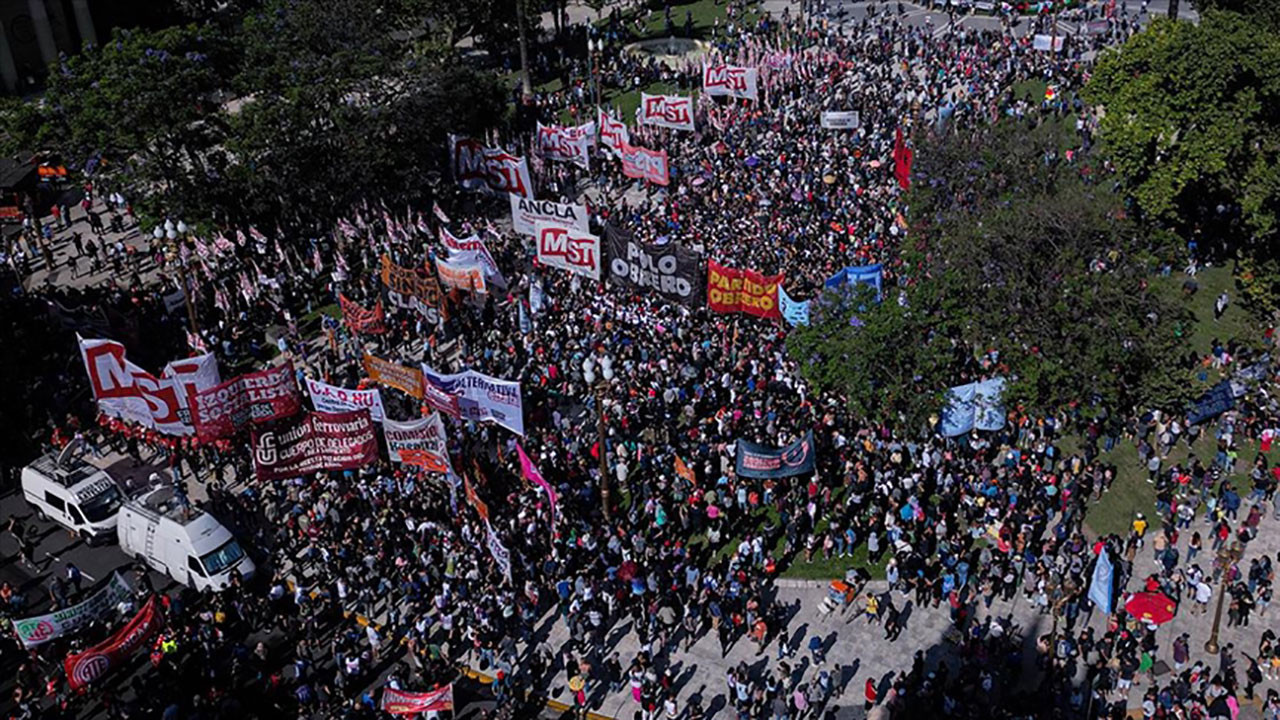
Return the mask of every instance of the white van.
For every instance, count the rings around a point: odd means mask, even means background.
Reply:
[[[107,472],[64,452],[63,456],[45,455],[24,468],[21,475],[21,484],[25,498],[42,518],[53,521],[78,534],[87,544],[94,545],[109,542],[116,537],[117,514],[125,499],[125,495],[118,483]]]
[[[247,581],[253,574],[256,568],[231,533],[212,516],[199,510],[184,508],[175,498],[171,487],[160,487],[124,504],[120,510],[117,530],[121,551],[161,573],[168,575],[178,582],[202,591],[208,589],[221,590],[229,585],[232,571],[238,571]]]

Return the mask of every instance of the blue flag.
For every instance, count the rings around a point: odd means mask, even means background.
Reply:
[[[1114,567],[1109,558],[1109,554],[1105,546],[1099,554],[1094,570],[1090,587],[1088,597],[1099,609],[1108,614],[1112,613]]]
[[[779,306],[782,315],[790,326],[801,325],[809,326],[810,320],[809,312],[810,302],[806,300],[802,302],[792,299],[786,292],[783,286],[779,283],[778,290]]]

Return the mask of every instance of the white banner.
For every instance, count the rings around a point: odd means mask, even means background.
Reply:
[[[121,602],[133,596],[133,590],[121,574],[114,571],[106,584],[80,603],[47,614],[13,620],[12,624],[16,635],[25,648],[31,648],[78,630],[82,627],[109,614]]]
[[[486,275],[484,266],[477,261],[467,262],[468,258],[455,261],[447,261],[442,258],[436,257],[436,267],[441,283],[446,288],[454,288],[469,292],[487,293]]]
[[[492,556],[507,581],[511,582],[511,569],[510,556],[508,551],[492,528],[486,519],[487,537],[487,545]]]
[[[486,147],[477,140],[450,135],[449,142],[451,165],[456,181],[464,188],[499,193],[504,192],[531,198],[535,195],[525,158],[514,156],[500,149]]]
[[[1034,35],[1033,48],[1038,51],[1045,51],[1062,52],[1065,36],[1060,35],[1058,36],[1041,34]]]
[[[704,65],[703,70],[703,93],[709,96],[726,96],[750,100],[754,101],[758,99],[758,69],[724,64],[717,65]]]
[[[589,220],[586,207],[582,205],[562,204],[547,200],[532,200],[510,195],[510,203],[513,228],[518,234],[535,235],[539,226],[555,226],[574,230],[586,234],[589,230]]]
[[[426,418],[404,422],[394,421],[388,418],[381,421],[390,459],[395,462],[401,462],[400,450],[405,449],[419,449],[431,453],[443,464],[449,465],[445,428],[439,413],[433,411]]]
[[[192,394],[215,387],[221,383],[216,358],[208,354],[169,363],[159,378],[128,361],[124,345],[110,340],[87,340],[79,337],[79,345],[94,396],[102,413],[142,425],[168,435],[194,435],[188,399]]]
[[[625,123],[613,118],[601,108],[598,113],[600,132],[600,143],[602,147],[616,155],[624,145],[630,142],[629,131]]]
[[[570,128],[558,126],[544,126],[538,122],[535,147],[541,157],[550,160],[571,162],[583,168],[589,168],[589,149],[590,137],[584,131],[581,126]]]
[[[828,129],[855,129],[859,127],[860,123],[860,116],[858,111],[823,111],[821,114],[821,127]]]
[[[458,418],[476,421],[493,421],[519,435],[524,436],[523,423],[522,396],[520,383],[500,380],[471,370],[456,374],[439,374],[423,363],[424,377],[431,389],[457,400]]]
[[[333,386],[318,380],[307,378],[307,383],[314,409],[321,412],[338,413],[355,410],[368,409],[372,420],[381,421],[385,416],[379,389],[363,390],[354,390]]]
[[[582,233],[556,226],[540,226],[536,235],[536,254],[538,261],[547,265],[585,276],[597,281],[600,279],[601,257],[600,237],[586,233]]]
[[[637,123],[690,131],[694,130],[693,102],[687,97],[671,95],[650,95],[642,92],[642,100],[637,110]]]

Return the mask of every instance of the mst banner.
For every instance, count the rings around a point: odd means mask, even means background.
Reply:
[[[600,240],[598,236],[565,229],[557,226],[541,226],[536,235],[536,254],[538,261],[547,265],[585,276],[596,281],[600,280],[601,262],[601,253]]]
[[[153,593],[139,612],[126,625],[102,642],[82,652],[68,655],[63,664],[70,688],[74,691],[80,690],[127,661],[138,650],[146,647],[147,642],[164,627],[164,614]]]
[[[700,306],[703,301],[705,284],[701,280],[700,260],[698,254],[677,245],[653,246],[640,244],[631,232],[610,224],[606,227],[605,234],[609,257],[609,278],[614,282],[628,287],[652,290],[669,301],[680,303],[691,308]]]
[[[363,357],[363,365],[369,378],[378,383],[400,390],[413,397],[419,399],[423,398],[423,380],[421,370],[415,367],[409,367],[378,358],[367,353]]]
[[[100,411],[107,415],[136,423],[168,435],[190,435],[196,432],[190,420],[190,395],[217,386],[221,381],[215,356],[208,354],[169,363],[158,378],[127,360],[125,346],[114,341],[77,338],[94,396]]]
[[[585,205],[563,204],[547,200],[531,200],[512,195],[510,201],[513,229],[520,234],[535,235],[539,226],[554,226],[574,230],[580,233],[589,233],[589,218]]]
[[[387,290],[389,300],[398,307],[415,309],[432,325],[438,324],[444,314],[439,286],[435,279],[422,270],[395,265],[389,256],[384,254],[381,258],[381,279]]]
[[[603,148],[616,154],[620,152],[622,146],[630,142],[629,131],[625,123],[615,119],[600,108],[598,114],[600,143]]]
[[[637,111],[637,123],[689,131],[694,130],[693,104],[690,97],[671,95],[650,95],[642,92],[642,99]]]
[[[431,692],[408,692],[394,689],[390,687],[384,687],[379,708],[384,712],[391,714],[414,714],[431,712],[452,711],[454,707],[453,703],[452,684]]]
[[[669,185],[669,170],[668,157],[665,150],[655,151],[644,148],[623,143],[619,150],[623,174],[627,177],[638,179],[642,178],[652,183],[664,186]]]
[[[456,180],[463,188],[497,193],[510,193],[530,198],[534,196],[533,187],[525,158],[514,156],[500,149],[486,147],[477,140],[450,135],[449,140],[451,166]]]
[[[457,374],[440,374],[423,364],[424,377],[430,387],[435,389],[440,395],[452,397],[456,402],[456,417],[466,420],[481,421],[492,421],[523,437],[522,391],[519,383],[500,380],[472,370]],[[428,389],[427,396],[433,393]],[[433,407],[439,407],[433,402]]]
[[[300,410],[302,406],[292,362],[288,361],[281,365],[242,375],[218,386],[196,393],[193,397],[193,423],[198,437],[203,440],[234,436],[251,422],[261,423],[292,416]]]
[[[583,168],[589,168],[589,135],[584,131],[585,126],[576,127],[544,126],[538,122],[535,147],[540,156],[549,160],[570,162]],[[595,127],[591,127],[592,135]]]
[[[315,379],[307,378],[307,385],[314,409],[321,412],[336,413],[365,409],[369,411],[372,419],[376,421],[382,420],[385,416],[380,391],[376,388],[368,390],[352,390],[331,385]]]
[[[758,100],[758,72],[756,68],[750,68],[725,64],[703,66],[703,94],[710,96],[726,96],[750,100]]]
[[[270,481],[295,477],[323,470],[353,469],[377,461],[378,447],[375,426],[366,410],[338,413],[317,412],[302,415],[298,420],[272,429],[255,432],[252,439],[254,468],[258,479]]]
[[[420,450],[430,454],[438,465],[444,466],[447,472],[449,465],[447,445],[444,425],[438,412],[433,412],[424,418],[403,422],[385,419],[382,424],[390,459],[395,462],[403,462],[402,451],[411,450]]]
[[[778,300],[778,290],[783,280],[783,275],[764,276],[753,270],[740,270],[720,265],[714,261],[708,261],[708,306],[714,311],[724,313],[741,312],[764,318],[781,318]]]
[[[93,621],[102,618],[118,604],[133,596],[132,588],[120,573],[114,572],[105,584],[82,602],[48,614],[13,620],[13,626],[16,636],[25,648],[31,648],[78,630]]]
[[[814,471],[815,453],[812,431],[808,431],[803,439],[782,448],[773,448],[741,440],[737,440],[736,455],[736,472],[739,476],[753,478],[778,478],[804,474]]]

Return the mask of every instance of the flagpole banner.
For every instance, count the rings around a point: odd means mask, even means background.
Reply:
[[[638,124],[690,131],[695,130],[693,108],[691,98],[674,95],[650,95],[642,92],[641,102],[637,110],[637,120]]]
[[[1102,546],[1095,565],[1088,594],[1088,599],[1105,614],[1110,615],[1113,610],[1114,567],[1110,559],[1106,548]]]
[[[589,136],[579,127],[571,128],[556,126],[544,126],[539,122],[537,126],[535,147],[540,157],[549,160],[570,162],[583,168],[589,168]]]
[[[486,519],[487,543],[490,552],[495,562],[508,582],[511,582],[511,566],[510,555],[498,536],[494,531]]]
[[[492,421],[519,435],[524,436],[523,424],[522,393],[520,383],[500,380],[472,370],[456,374],[439,374],[424,364],[423,372],[429,388],[433,388],[441,394],[455,398],[458,415],[461,419],[476,421]]]
[[[860,115],[858,111],[823,111],[821,114],[821,127],[826,129],[847,130],[857,129],[860,125]]]
[[[1033,49],[1037,51],[1048,52],[1061,52],[1065,40],[1065,36],[1059,36],[1044,34],[1035,34],[1033,41]]]
[[[125,345],[110,340],[89,340],[78,338],[80,350],[87,371],[91,388],[99,409],[104,414],[142,425],[168,435],[192,435],[196,431],[191,422],[190,395],[215,387],[221,383],[216,358],[210,353],[169,363],[158,378],[127,360]]]
[[[426,273],[425,269],[420,272],[412,268],[402,267],[393,263],[390,257],[384,254],[381,258],[381,281],[386,288],[389,301],[398,307],[411,308],[419,312],[432,325],[438,324],[444,315],[441,299],[441,291],[435,279]]]
[[[703,65],[703,93],[709,96],[726,96],[755,101],[758,97],[758,72],[757,68],[751,68],[725,64]]]
[[[484,243],[480,241],[477,249],[465,251],[449,251],[448,262],[465,267],[475,265],[481,268],[483,280],[487,283],[492,283],[495,287],[506,288],[507,284],[498,267]]]
[[[679,303],[691,308],[699,307],[704,303],[705,291],[700,258],[697,254],[678,245],[645,245],[637,241],[632,233],[611,224],[606,226],[605,237],[609,258],[609,280],[630,288],[652,290],[668,301]]]
[[[585,205],[563,204],[547,200],[532,200],[510,195],[510,203],[513,228],[518,234],[535,235],[540,226],[552,226],[576,231],[584,234],[589,232],[589,218]]]
[[[372,310],[368,310],[339,293],[340,306],[344,322],[353,332],[361,334],[379,334],[386,331],[384,322],[385,318],[383,307],[379,299]]]
[[[536,257],[541,263],[584,276],[596,281],[600,280],[601,262],[600,237],[593,235],[570,230],[556,226],[540,226],[536,235]]]
[[[391,714],[409,715],[423,713],[453,711],[454,707],[452,684],[430,692],[409,692],[395,689],[388,686],[383,689],[379,708],[384,712]]]
[[[313,407],[317,411],[328,413],[340,413],[359,410],[368,410],[373,421],[381,421],[385,416],[380,391],[376,388],[368,390],[355,390],[338,387],[308,377],[306,380]]]
[[[499,193],[510,193],[530,198],[534,197],[533,186],[530,178],[526,159],[512,155],[500,149],[486,147],[477,140],[451,135],[449,139],[451,165],[456,181],[465,189]]]
[[[69,654],[64,661],[64,669],[70,688],[74,691],[79,691],[128,661],[135,652],[145,647],[148,641],[165,627],[163,611],[153,594],[135,616],[124,626],[100,643],[82,652]]]
[[[465,238],[458,238],[450,233],[446,227],[442,226],[439,229],[439,238],[444,246],[451,251],[467,251],[478,250],[482,244],[482,240],[475,233]]]
[[[643,179],[658,185],[665,186],[669,185],[669,170],[668,157],[665,150],[655,151],[644,148],[623,143],[619,151],[623,174],[627,177],[635,179]]]
[[[992,379],[949,388],[947,396],[948,403],[943,409],[940,420],[940,429],[943,436],[952,437],[962,435],[972,430],[998,430],[1004,427],[1005,419],[1002,397],[1005,382],[1003,378],[997,377]]]
[[[784,275],[765,276],[753,270],[740,270],[723,266],[714,261],[708,261],[708,306],[715,312],[727,313],[740,312],[764,318],[781,318],[778,300],[778,290]]]
[[[796,301],[787,294],[781,283],[778,287],[778,299],[782,317],[792,326],[802,325],[807,326],[810,322],[810,301]]]
[[[547,495],[551,513],[551,521],[554,526],[558,505],[558,494],[552,485],[545,480],[533,462],[526,453],[518,441],[516,446],[523,476],[540,489]]]
[[[193,410],[192,417],[197,436],[203,441],[233,436],[251,423],[262,423],[293,416],[303,408],[292,362],[287,360],[284,364],[245,374],[214,387],[194,394],[192,404]]]
[[[602,147],[616,155],[620,154],[621,148],[629,143],[630,138],[628,127],[621,121],[614,119],[602,109],[598,109],[598,115],[600,142]]]
[[[104,617],[119,603],[132,597],[134,591],[119,572],[113,572],[104,585],[88,596],[83,602],[46,614],[13,620],[12,625],[17,637],[25,648],[32,648],[76,631],[93,621]]]
[[[422,399],[424,382],[420,368],[401,365],[366,353],[363,357],[363,363],[366,373],[373,381],[401,391],[417,399]]]
[[[375,426],[367,409],[340,413],[319,412],[304,414],[297,421],[281,423],[271,429],[255,431],[252,438],[253,461],[256,475],[260,480],[271,481],[296,477],[324,470],[339,470],[354,469],[375,462],[379,453]]]
[[[479,263],[453,262],[437,257],[435,261],[437,270],[441,283],[444,287],[453,288],[469,292],[487,293],[487,288],[484,269]]]
[[[882,264],[877,264],[862,266],[851,266],[844,268],[824,282],[824,288],[838,290],[844,285],[866,284],[872,286],[876,291],[876,300],[880,300],[882,296],[883,274]]]
[[[432,455],[436,465],[443,465],[447,472],[449,467],[446,432],[439,413],[433,412],[424,418],[403,422],[386,419],[382,421],[383,431],[390,459],[395,462],[403,462],[402,453],[407,450],[419,450]]]
[[[815,466],[815,451],[812,431],[808,431],[802,439],[782,448],[774,448],[741,440],[736,442],[736,474],[742,477],[755,478],[778,478],[804,474],[812,472]]]

